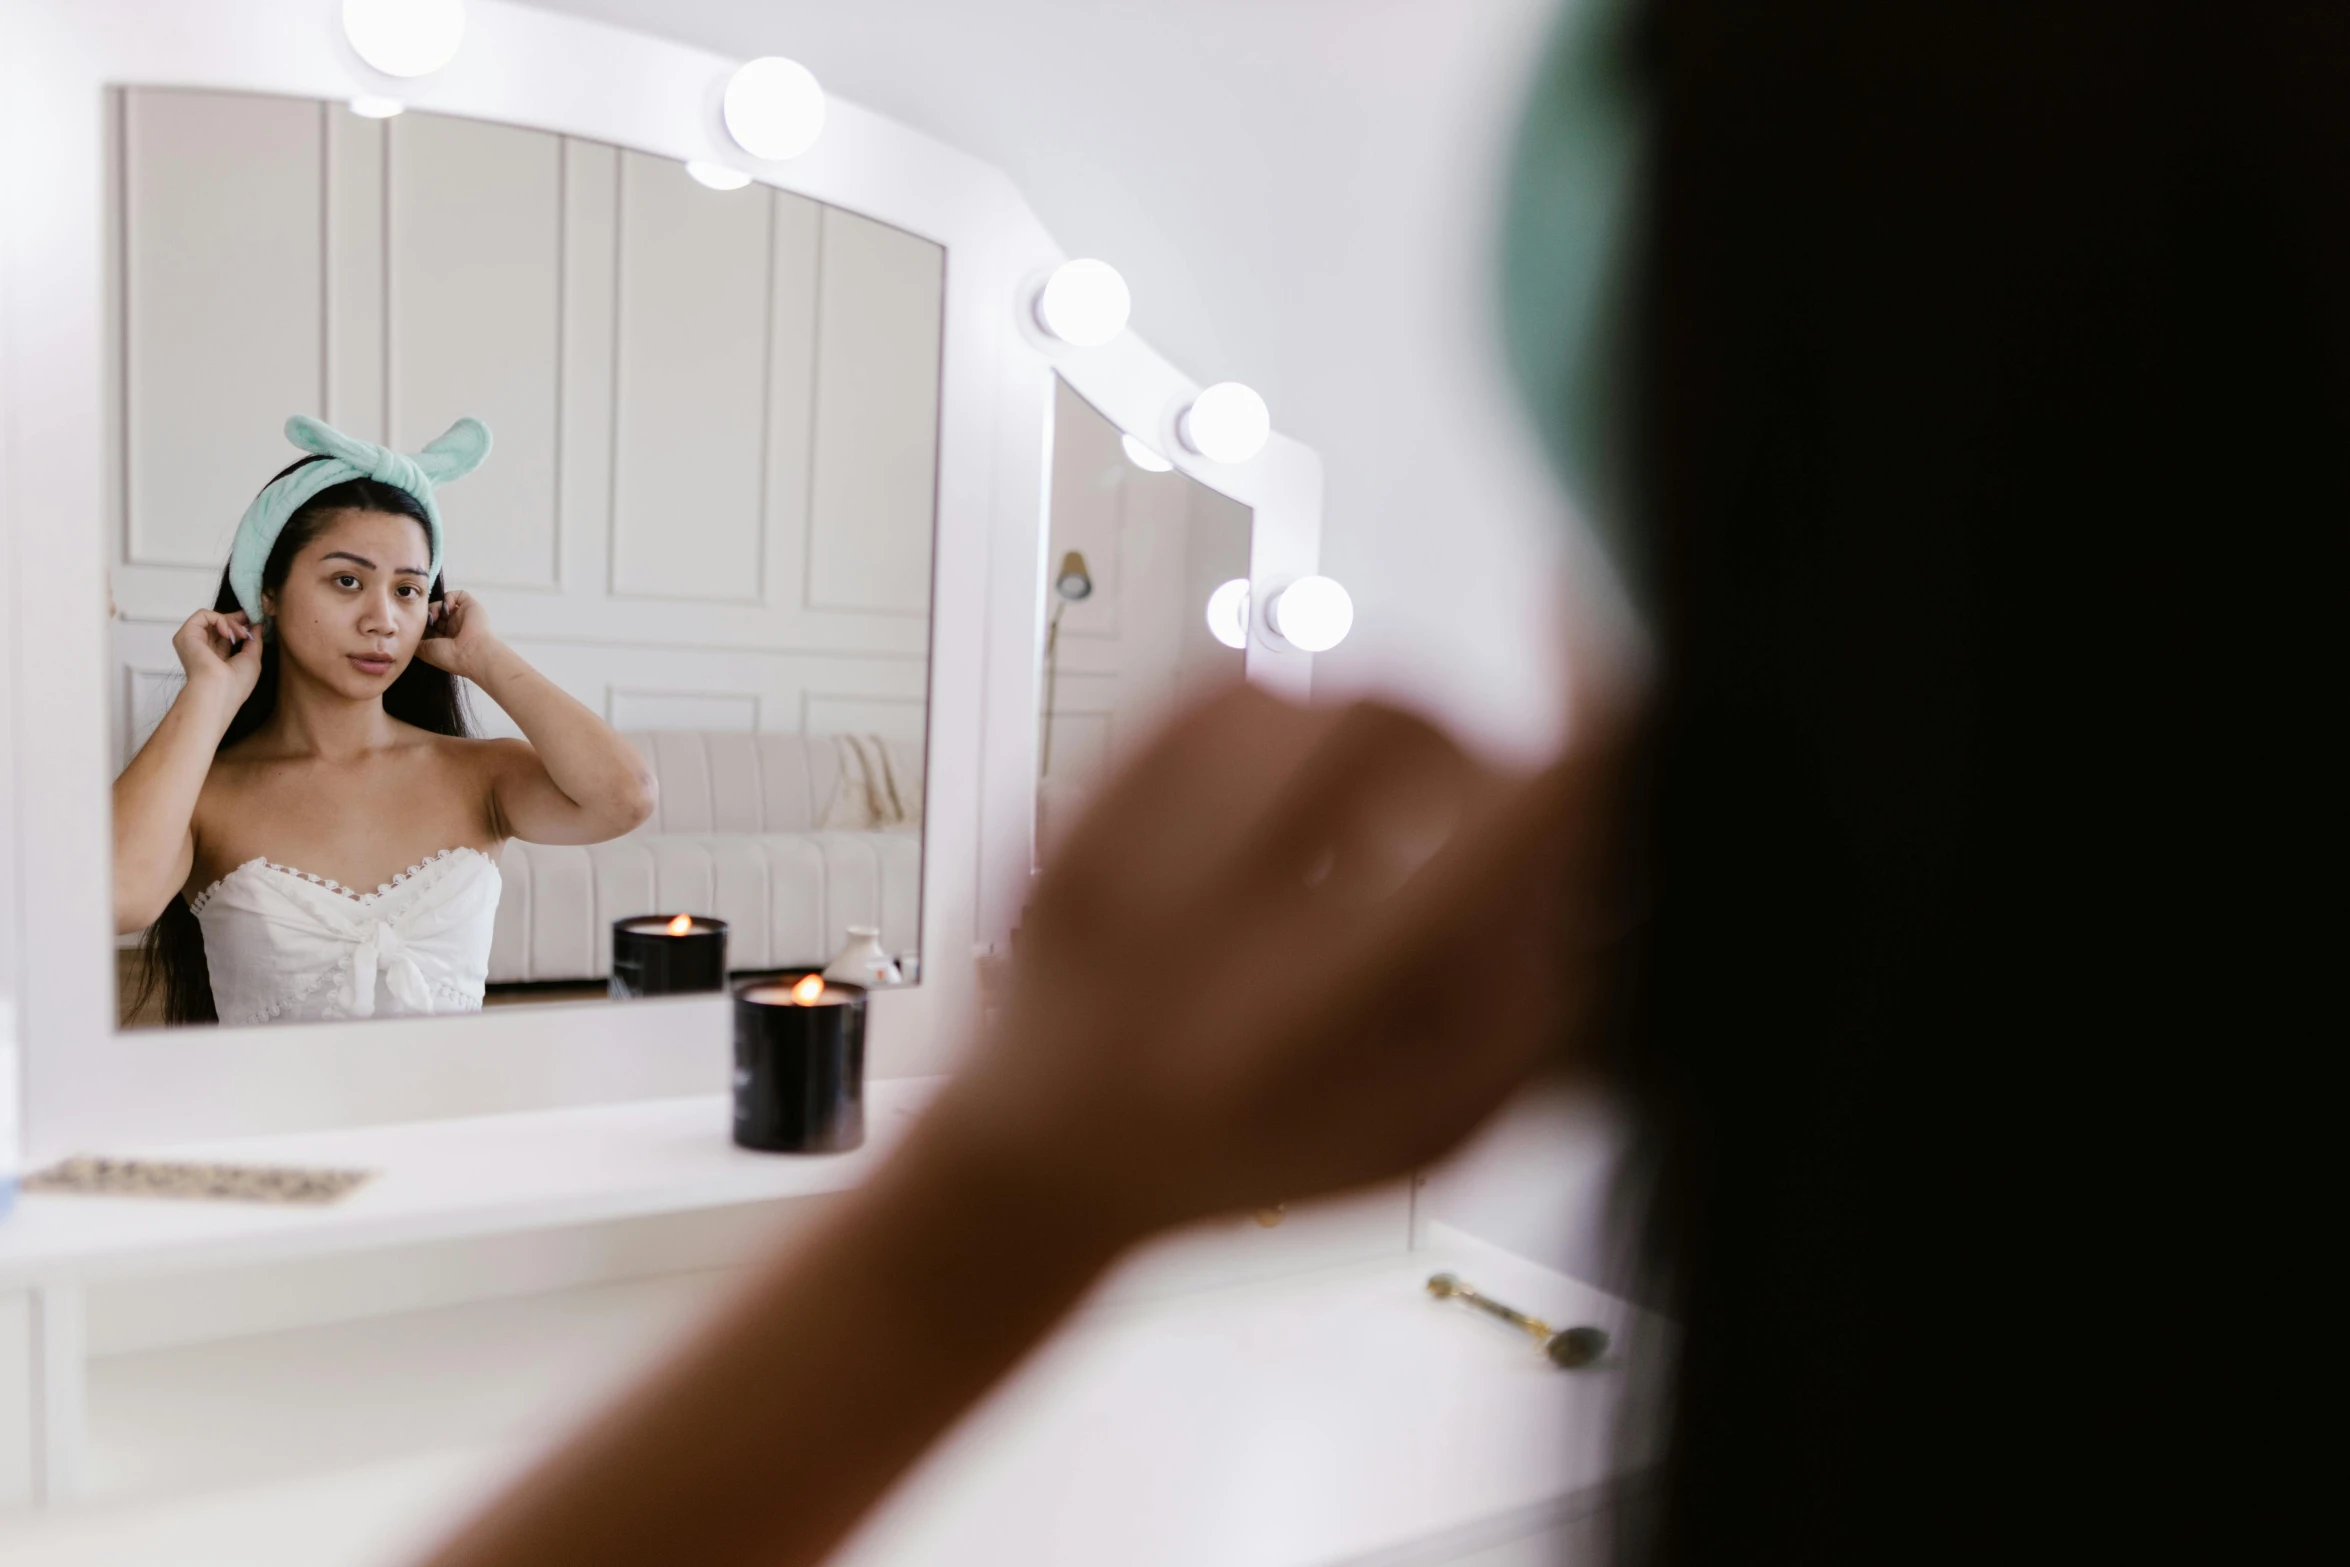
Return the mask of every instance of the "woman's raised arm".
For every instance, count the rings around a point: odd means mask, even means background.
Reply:
[[[586,845],[618,837],[648,819],[657,799],[655,778],[643,758],[593,711],[563,691],[496,636],[480,603],[466,592],[453,592],[438,606],[417,657],[479,685],[522,729],[530,746],[503,743],[493,785],[495,817],[501,832],[537,843]]]
[[[152,923],[187,882],[194,859],[193,815],[220,741],[259,678],[261,640],[244,615],[201,610],[183,624],[172,643],[188,678],[184,687],[146,743],[113,786],[113,872],[115,919],[118,935],[138,931]]]

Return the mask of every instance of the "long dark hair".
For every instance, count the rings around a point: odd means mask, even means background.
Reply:
[[[2293,1268],[2323,1230],[2270,1223],[2321,1184],[2230,1163],[2230,1125],[2315,1150],[2285,1103],[2321,1082],[2307,1018],[2332,1015],[2331,962],[2296,940],[2287,880],[2318,865],[2336,770],[2322,762],[2339,617],[2319,540],[2350,514],[2350,20],[2338,6],[2166,10],[2073,0],[2022,6],[1656,0],[1637,38],[1655,119],[1629,398],[1665,675],[1648,792],[1658,895],[1618,1065],[1646,1109],[1646,1205],[1634,1283],[1681,1323],[1667,1462],[1626,1542],[1644,1563],[1830,1563],[2141,1555],[2117,1542],[2212,1504],[2255,1533],[2273,1487],[2223,1479],[2230,1446],[2255,1447],[2274,1416],[2173,1407],[2316,1363],[2319,1340],[2264,1331],[2258,1360],[2193,1355],[2189,1313],[2164,1309],[2171,1260],[2207,1292]]]
[[[166,1023],[218,1022],[200,924],[183,894],[175,894],[142,939],[141,981],[124,1013],[135,1014],[161,989]],[[281,591],[295,557],[342,511],[369,511],[405,516],[425,527],[427,520],[422,504],[405,489],[360,477],[324,488],[292,514],[275,542],[263,569],[262,586],[267,593]],[[382,697],[385,712],[396,719],[432,733],[462,737],[471,733],[461,681],[421,658],[412,658]],[[257,684],[232,719],[219,745],[222,750],[260,731],[275,713],[281,656],[274,635],[264,635]],[[223,614],[241,610],[225,567],[213,608]],[[445,574],[430,583],[428,600],[436,604],[445,598]],[[272,477],[272,483],[324,457],[304,457]]]

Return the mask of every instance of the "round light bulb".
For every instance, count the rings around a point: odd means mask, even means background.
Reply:
[[[353,48],[368,65],[389,77],[410,78],[427,75],[447,65],[460,47],[465,29],[464,0],[342,0],[343,27]]]
[[[1131,434],[1121,434],[1121,445],[1127,460],[1136,468],[1149,473],[1162,473],[1171,471],[1174,465],[1170,460]]]
[[[1035,316],[1040,326],[1051,335],[1079,347],[1095,347],[1111,341],[1125,329],[1131,310],[1131,294],[1122,276],[1110,265],[1097,259],[1078,259],[1062,263],[1051,274],[1035,299]]]
[[[1223,381],[1203,390],[1179,419],[1179,433],[1188,447],[1215,462],[1243,463],[1259,453],[1269,438],[1271,427],[1269,411],[1262,397],[1246,384]]]
[[[355,115],[366,119],[381,120],[395,117],[404,112],[404,105],[400,100],[384,96],[372,95],[359,95],[349,100],[349,109]]]
[[[686,165],[686,171],[697,183],[716,191],[729,191],[741,189],[750,183],[751,177],[748,173],[716,163],[702,160],[691,160]]]
[[[1227,580],[1212,592],[1206,603],[1205,616],[1208,628],[1217,641],[1232,649],[1245,649],[1247,644],[1251,602],[1249,578]]]
[[[724,122],[731,137],[752,156],[767,160],[792,159],[807,151],[821,135],[825,113],[824,93],[813,74],[802,64],[782,57],[770,56],[751,60],[737,70],[726,86],[722,108]]]
[[[1297,648],[1315,654],[1337,646],[1347,635],[1353,622],[1353,605],[1345,589],[1333,579],[1316,575],[1293,582],[1273,598],[1268,607],[1268,617],[1275,631]]]

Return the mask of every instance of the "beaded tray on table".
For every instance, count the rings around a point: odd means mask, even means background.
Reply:
[[[372,1171],[181,1162],[76,1156],[25,1177],[20,1188],[27,1192],[324,1205],[337,1201],[371,1178]]]

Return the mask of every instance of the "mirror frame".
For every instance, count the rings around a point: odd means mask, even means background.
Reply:
[[[1032,874],[1038,683],[1046,588],[1054,372],[1124,428],[1152,441],[1188,474],[1252,508],[1255,602],[1318,565],[1322,479],[1317,455],[1280,434],[1249,464],[1219,466],[1182,450],[1173,425],[1199,387],[1130,332],[1101,349],[1072,349],[1037,330],[1026,304],[1062,254],[1008,178],[993,166],[834,96],[816,148],[785,165],[748,160],[725,137],[717,105],[736,60],[684,45],[500,0],[471,0],[463,49],[441,73],[394,83],[360,62],[343,37],[336,0],[13,0],[0,17],[0,541],[9,563],[0,599],[0,726],[12,761],[0,781],[0,1020],[17,1017],[26,1164],[89,1149],[723,1091],[729,1054],[725,997],[629,1004],[495,1008],[462,1017],[204,1030],[116,1030],[109,859],[105,585],[106,89],[156,84],[332,99],[386,92],[415,108],[589,138],[680,160],[718,155],[772,185],[899,226],[947,249],[928,714],[921,985],[874,997],[869,1072],[883,1078],[947,1069],[977,1001],[973,955],[1004,940]],[[1259,621],[1248,654],[1249,677],[1302,698],[1312,659],[1274,640]]]

